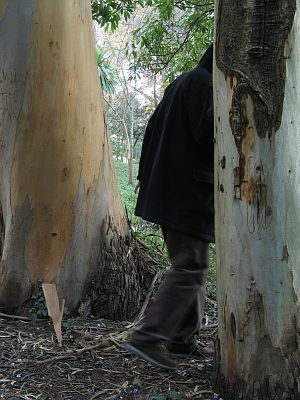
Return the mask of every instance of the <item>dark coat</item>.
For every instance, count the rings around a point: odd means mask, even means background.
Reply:
[[[163,98],[148,122],[143,143],[138,178],[141,184],[136,207],[135,214],[148,221],[198,237],[206,241],[214,241],[214,216],[213,183],[213,104],[212,75],[207,69],[198,66],[192,70],[179,76],[165,91]]]

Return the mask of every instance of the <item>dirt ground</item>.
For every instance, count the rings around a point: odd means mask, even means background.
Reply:
[[[62,348],[58,347],[51,322],[47,320],[41,321],[33,325],[31,321],[15,320],[8,317],[0,318],[0,399],[27,400],[38,399],[42,400],[51,399],[91,400],[95,399],[116,400],[146,400],[217,399],[218,397],[213,391],[213,357],[204,355],[198,358],[187,358],[179,361],[179,369],[175,372],[166,372],[150,366],[127,353],[121,346],[133,325],[127,322],[118,323],[106,320],[72,319],[64,322],[64,342]],[[216,305],[209,300],[204,328],[198,338],[201,344],[209,344],[215,337],[217,332],[216,321]]]

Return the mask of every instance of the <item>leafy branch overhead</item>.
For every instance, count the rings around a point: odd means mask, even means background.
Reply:
[[[136,71],[147,71],[153,74],[163,73],[166,81],[170,81],[181,72],[191,69],[196,65],[204,51],[212,41],[213,27],[213,2],[208,0],[139,0],[133,1],[109,0],[104,2],[93,0],[93,18],[99,22],[101,26],[115,31],[123,18],[126,22],[134,15],[135,26],[131,40],[127,45],[127,54],[131,61],[131,67]]]

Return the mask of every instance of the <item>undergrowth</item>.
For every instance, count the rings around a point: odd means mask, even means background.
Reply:
[[[170,265],[169,260],[164,242],[161,231],[159,226],[142,220],[142,219],[134,215],[134,211],[137,198],[137,194],[133,192],[137,181],[135,181],[133,185],[128,185],[128,169],[127,164],[115,160],[116,175],[118,180],[120,195],[132,228],[137,239],[141,240],[148,248],[150,254],[156,257],[160,257],[163,265],[167,267]],[[211,244],[209,252],[210,270],[209,268],[207,287],[207,296],[215,300],[216,296],[216,265],[215,248],[214,244]],[[138,164],[134,163],[134,176],[137,176]]]

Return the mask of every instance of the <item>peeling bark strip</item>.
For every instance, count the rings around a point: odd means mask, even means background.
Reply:
[[[50,316],[53,321],[54,327],[59,345],[61,348],[63,342],[61,325],[63,316],[64,308],[64,304],[65,300],[62,301],[62,305],[60,307],[57,289],[55,284],[42,284],[42,286],[47,306],[48,311],[48,315]]]
[[[281,122],[284,96],[285,78],[284,47],[286,39],[291,29],[296,9],[296,0],[290,0],[231,0],[220,0],[217,24],[216,59],[217,66],[228,76],[237,78],[232,100],[232,106],[230,122],[232,130],[236,140],[237,146],[243,134],[243,130],[247,125],[247,119],[244,112],[243,101],[249,94],[252,98],[254,105],[254,117],[259,137],[271,136],[279,129]]]

